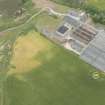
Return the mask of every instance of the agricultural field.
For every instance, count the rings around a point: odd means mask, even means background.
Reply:
[[[41,57],[46,58],[44,59],[49,60],[53,57],[53,54],[55,54],[50,52],[53,51],[53,46],[50,42],[49,44],[49,41],[44,39],[43,41],[43,37],[38,33],[34,31],[29,32],[27,35],[23,36],[25,35],[23,35],[17,39],[15,43],[14,44],[13,57],[12,55],[11,62],[12,67],[11,70],[10,69],[9,74],[14,73],[24,73],[29,71],[27,70],[32,70],[32,69],[41,65],[42,63],[42,62],[39,57]],[[44,57],[43,56],[44,53]]]
[[[32,18],[27,22],[27,21],[23,24],[12,30],[8,30],[0,33],[0,105],[104,105],[105,103],[105,73],[101,72],[102,71],[97,70],[88,64],[83,61],[75,54],[54,43],[48,39],[41,33],[44,28],[46,29],[46,28],[50,30],[51,31],[56,29],[56,28],[60,23],[62,19],[62,17],[55,17],[55,16],[44,11],[44,12]],[[56,3],[56,7],[57,11],[65,13],[71,9],[67,7]],[[36,11],[31,10],[30,9],[28,13],[30,13],[29,18],[33,14],[34,14],[34,16]],[[38,4],[40,4],[39,1]]]
[[[83,62],[78,56],[73,53],[68,51],[61,47],[49,41],[37,32],[34,30],[30,30],[29,32],[24,35],[22,35],[18,37],[13,46],[13,55],[11,59],[11,65],[8,72],[6,73],[7,77],[4,83],[4,89],[3,87],[4,97],[4,105],[34,105],[66,105],[64,104],[70,105],[70,104],[74,105],[78,104],[79,105],[98,105],[100,104],[104,105],[105,101],[104,99],[105,95],[104,86],[105,88],[105,80],[104,73],[98,72],[93,68],[89,65]],[[95,78],[95,75],[97,75],[97,78]],[[29,46],[31,47],[26,47]]]

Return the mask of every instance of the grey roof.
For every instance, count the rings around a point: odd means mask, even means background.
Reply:
[[[80,16],[80,11],[72,10],[73,11],[70,10],[69,14],[73,16],[78,17]]]
[[[90,43],[95,46],[101,50],[105,51],[105,31],[103,30],[104,31],[100,31],[93,41]]]
[[[70,16],[65,16],[64,21],[70,24],[75,27],[76,27],[80,26],[80,21],[79,21],[74,18]]]
[[[61,34],[65,34],[65,31],[66,33],[69,28],[63,25],[64,26],[60,26],[57,31],[61,33]]]
[[[81,58],[84,60],[98,69],[105,71],[105,31],[100,31],[96,37],[95,38],[83,52],[81,55]]]

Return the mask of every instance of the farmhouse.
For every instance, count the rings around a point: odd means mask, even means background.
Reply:
[[[79,13],[79,14],[75,12],[72,11],[72,12],[68,14],[70,15],[65,16],[62,25],[61,23],[57,30],[55,36],[58,41],[60,41],[63,46],[68,49],[71,50],[80,55],[80,58],[92,65],[98,69],[103,70],[105,71],[105,32],[104,30],[100,30],[95,28],[91,25],[86,23],[87,18],[88,18],[85,13]]]

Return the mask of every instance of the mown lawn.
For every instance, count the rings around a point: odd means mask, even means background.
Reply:
[[[105,103],[105,98],[104,100],[105,94],[105,81],[104,74],[100,73],[99,74],[98,79],[94,79],[93,77],[93,73],[97,71],[94,68],[87,64],[82,61],[78,56],[71,52],[64,49],[59,46],[52,43],[43,37],[39,35],[39,37],[36,37],[39,42],[37,42],[38,44],[42,42],[45,44],[47,43],[46,47],[51,49],[50,50],[46,50],[46,48],[42,50],[36,54],[37,56],[33,56],[36,61],[36,59],[42,62],[39,66],[32,68],[27,72],[21,73],[17,73],[9,75],[5,83],[4,84],[4,104],[7,105],[104,105]],[[37,43],[35,49],[37,50],[38,48]],[[23,53],[27,53],[25,49]],[[19,59],[23,60],[21,57]],[[51,57],[50,58],[50,59],[47,58]]]

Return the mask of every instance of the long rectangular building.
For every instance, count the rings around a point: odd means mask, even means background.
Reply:
[[[100,30],[98,34],[94,39],[94,40],[90,42],[90,43],[87,47],[81,54],[82,55],[80,55],[83,60],[92,65],[98,69],[103,70],[101,71],[105,71],[105,32],[103,29],[101,32]]]

